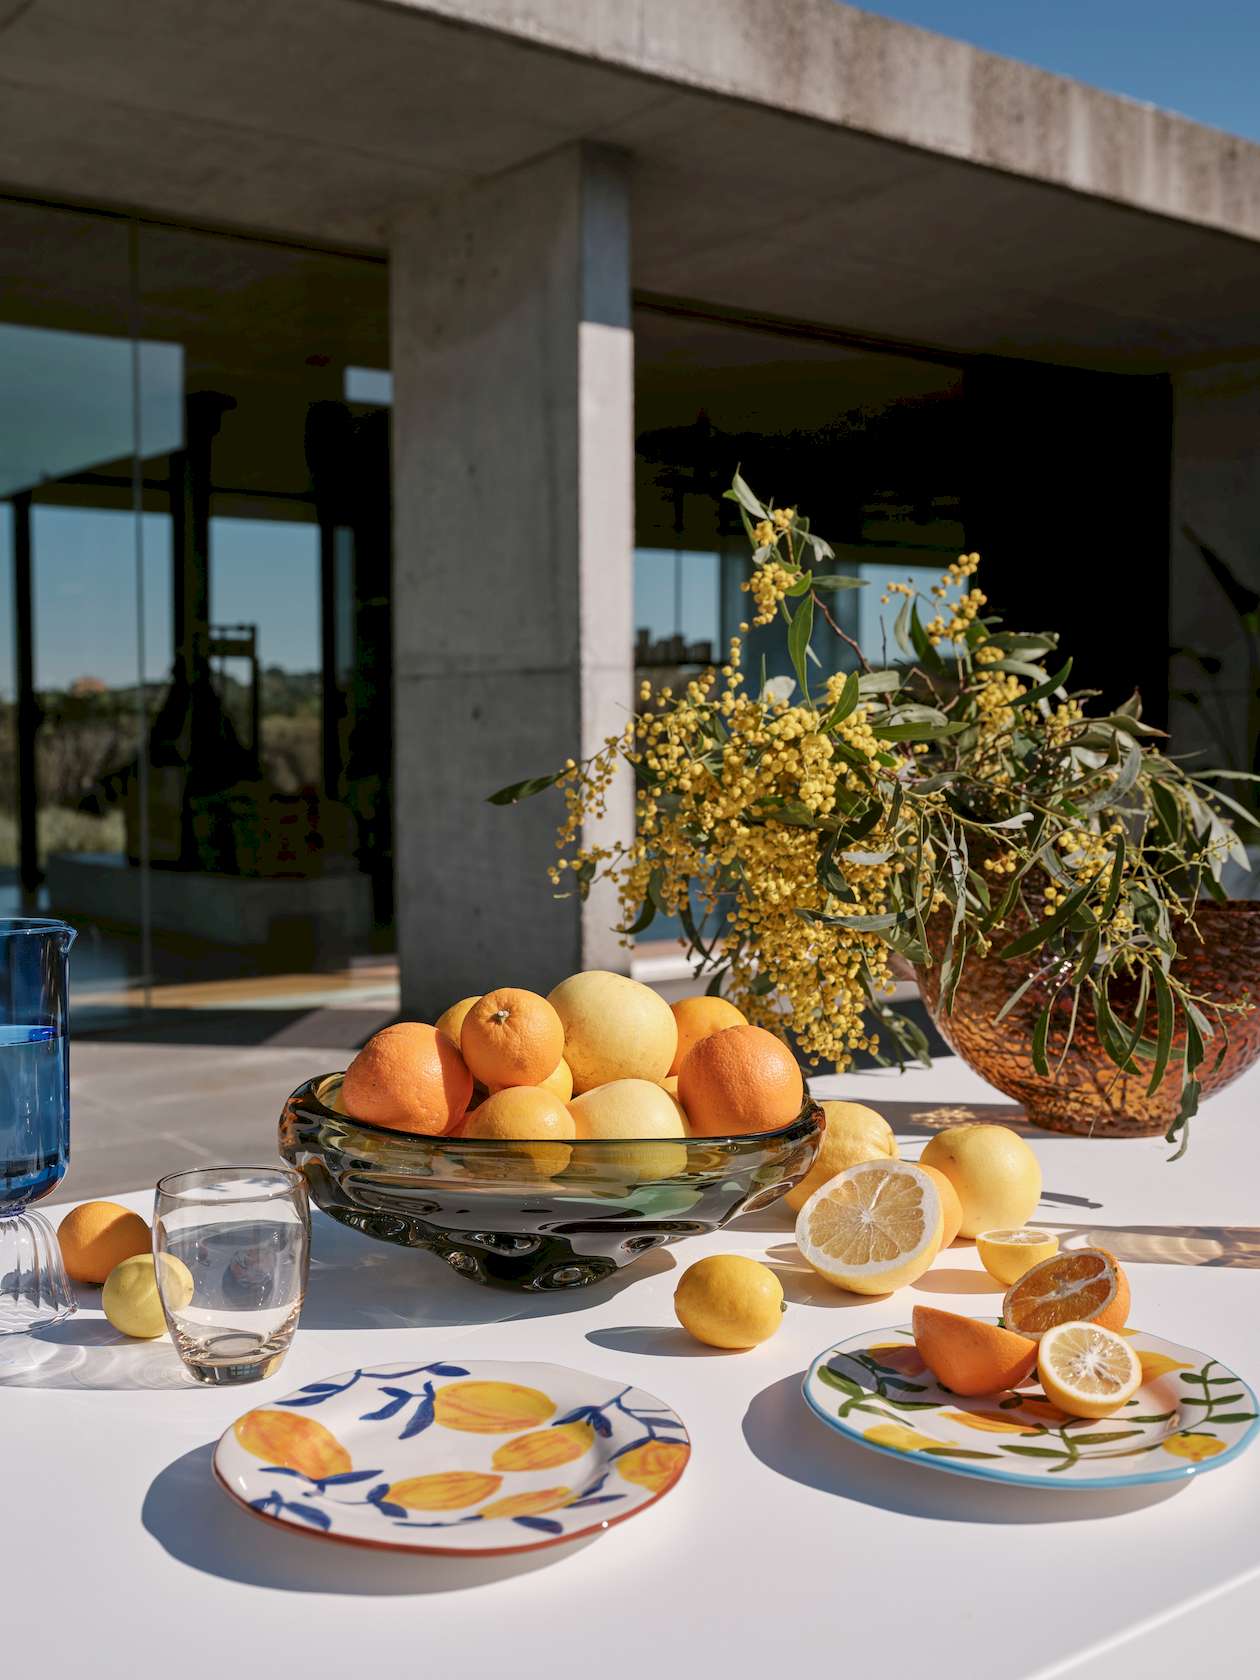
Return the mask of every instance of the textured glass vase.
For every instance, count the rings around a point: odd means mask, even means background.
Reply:
[[[67,1048],[67,958],[75,933],[64,923],[49,919],[4,919],[0,921],[0,1337],[38,1329],[63,1319],[75,1310],[75,1297],[65,1274],[57,1238],[47,1220],[30,1206],[50,1193],[63,1179],[69,1159],[69,1078]]]

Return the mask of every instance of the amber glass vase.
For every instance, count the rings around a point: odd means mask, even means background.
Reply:
[[[1119,1071],[1102,1050],[1087,993],[1083,992],[1073,1040],[1060,1069],[1057,1065],[1070,1019],[1070,994],[1063,993],[1053,1011],[1048,1042],[1049,1076],[1036,1073],[1031,1052],[1033,1027],[1049,996],[1049,981],[1032,984],[1001,1022],[996,1019],[1005,1002],[1030,974],[1033,957],[1010,959],[969,956],[949,1014],[940,1007],[939,965],[915,970],[931,1020],[956,1053],[991,1085],[1020,1103],[1032,1123],[1054,1131],[1113,1137],[1163,1134],[1178,1111],[1181,1074],[1176,1066],[1185,1035],[1175,1038],[1171,1069],[1153,1094],[1148,1095],[1149,1071],[1127,1075]],[[1227,1086],[1260,1057],[1260,901],[1203,902],[1195,911],[1197,933],[1186,928],[1180,938],[1176,972],[1192,991],[1217,1004],[1242,1007],[1224,1016],[1227,1046],[1218,1062],[1216,1040],[1210,1044],[1200,1077],[1204,1097]],[[1125,997],[1122,982],[1112,988],[1112,1003],[1129,1019],[1135,997]],[[945,929],[929,927],[929,941],[938,960],[944,943]]]

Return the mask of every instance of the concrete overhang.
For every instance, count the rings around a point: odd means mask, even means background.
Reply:
[[[643,291],[971,354],[998,353],[1142,372],[1255,353],[1260,344],[1260,148],[1182,119],[827,0],[68,0],[0,0],[0,190],[369,251],[385,251],[392,218],[415,201],[583,139],[623,148],[634,161],[634,284]]]

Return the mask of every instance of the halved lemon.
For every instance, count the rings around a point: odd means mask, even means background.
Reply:
[[[979,1257],[986,1271],[997,1281],[1008,1286],[1013,1284],[1033,1266],[1057,1254],[1059,1246],[1058,1236],[1041,1229],[1025,1227],[1017,1229],[999,1229],[978,1234],[975,1240]]]
[[[1110,1415],[1134,1395],[1142,1381],[1142,1368],[1129,1343],[1115,1332],[1091,1321],[1069,1321],[1045,1331],[1038,1348],[1038,1374],[1048,1399],[1064,1411],[1084,1418],[1101,1418]]]
[[[1115,1257],[1104,1250],[1082,1248],[1059,1253],[1033,1266],[1009,1287],[1003,1299],[1003,1321],[1008,1329],[1035,1340],[1057,1325],[1084,1319],[1112,1330],[1121,1330],[1127,1321],[1131,1295],[1127,1279]]]
[[[795,1227],[796,1240],[804,1259],[832,1284],[862,1294],[886,1294],[913,1281],[928,1269],[940,1248],[944,1226],[942,1197],[928,1174],[909,1162],[882,1160],[857,1164],[838,1173],[812,1194],[800,1210]]]

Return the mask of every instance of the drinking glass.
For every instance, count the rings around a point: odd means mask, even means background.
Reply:
[[[309,1212],[304,1177],[287,1167],[242,1167],[199,1168],[170,1175],[157,1182],[153,1234],[155,1256],[171,1255],[188,1270],[158,1264],[157,1283],[171,1339],[190,1373],[202,1383],[224,1385],[251,1382],[270,1376],[280,1366],[297,1326],[306,1287],[309,1251]]]
[[[34,1330],[57,1322],[75,1311],[76,1304],[52,1226],[30,1205],[48,1195],[64,1177],[69,1157],[69,1083],[67,1045],[67,959],[76,931],[60,920],[0,918],[0,1336]]]

